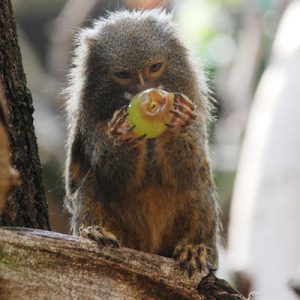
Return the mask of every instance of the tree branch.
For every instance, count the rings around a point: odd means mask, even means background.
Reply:
[[[175,262],[171,259],[124,248],[118,249],[104,248],[100,250],[94,242],[82,238],[46,231],[21,228],[0,228],[0,299],[7,299],[107,299],[207,299],[245,299],[224,281],[216,278],[212,273],[203,279],[196,290],[196,282],[189,279],[177,269]]]

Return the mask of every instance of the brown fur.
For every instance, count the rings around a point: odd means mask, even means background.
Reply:
[[[186,269],[191,276],[195,270],[204,271],[217,267],[217,252],[216,245],[218,221],[214,186],[208,161],[206,124],[209,116],[205,83],[198,76],[186,50],[176,33],[169,16],[158,10],[147,12],[120,12],[96,23],[95,28],[83,30],[80,36],[74,60],[75,67],[71,72],[68,106],[69,123],[68,155],[66,173],[66,204],[72,216],[71,225],[74,234],[79,234],[81,226],[101,225],[101,227],[90,227],[88,232],[82,229],[86,236],[101,240],[101,245],[106,245],[105,239],[112,241],[115,237],[121,245],[152,253],[175,257],[182,268]],[[150,60],[163,56],[168,62],[168,67],[159,80],[166,90],[179,92],[189,97],[196,106],[195,113],[196,119],[183,129],[168,130],[154,141],[145,139],[133,146],[121,141],[109,134],[110,121],[114,113],[129,101],[123,98],[124,88],[118,85],[107,76],[110,67],[126,64],[132,69],[140,70]]]

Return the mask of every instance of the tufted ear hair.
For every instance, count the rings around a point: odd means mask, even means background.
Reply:
[[[86,63],[89,51],[92,41],[89,34],[88,29],[82,29],[75,35],[74,42],[74,48],[71,61],[71,66],[67,78],[67,86],[64,90],[63,93],[66,98],[66,110],[69,121],[69,125],[72,118],[73,119],[78,111],[78,107],[80,102],[80,98],[85,82]]]

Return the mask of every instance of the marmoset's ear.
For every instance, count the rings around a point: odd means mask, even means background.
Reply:
[[[75,36],[74,41],[74,55],[77,56],[81,54],[82,53],[87,53],[87,52],[95,39],[93,30],[89,28],[85,29],[83,29],[78,32]]]

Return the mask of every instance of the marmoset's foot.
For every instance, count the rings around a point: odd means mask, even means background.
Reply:
[[[99,247],[106,247],[104,246],[115,248],[119,248],[119,244],[115,236],[111,233],[107,231],[102,227],[99,225],[92,225],[94,226],[89,226],[87,227],[81,226],[79,230],[81,238],[82,237],[87,238],[96,242]]]
[[[195,272],[199,272],[207,275],[209,271],[215,271],[215,270],[209,260],[208,249],[204,244],[196,244],[198,245],[190,244],[180,244],[175,248],[174,255],[174,259],[178,262],[180,269],[186,271],[189,277],[193,276]]]

